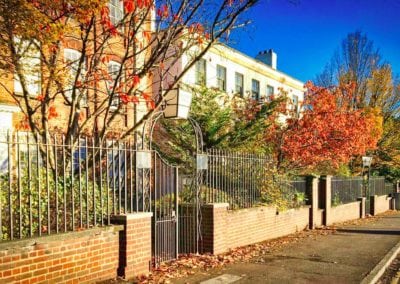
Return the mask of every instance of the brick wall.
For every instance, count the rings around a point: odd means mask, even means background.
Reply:
[[[309,221],[310,207],[305,207],[291,210],[277,214],[275,208],[271,207],[261,207],[238,210],[227,210],[228,204],[211,204],[203,207],[202,223],[203,229],[204,250],[211,253],[216,254],[228,251],[229,249],[254,243],[290,234],[304,229],[309,226]]]
[[[388,195],[385,195],[381,196],[375,196],[371,197],[371,204],[372,214],[374,215],[385,212],[385,211],[390,210],[391,197],[386,196]]]
[[[333,207],[330,208],[329,221],[327,224],[328,225],[335,223],[343,222],[360,218],[360,211],[361,201],[356,201],[358,202],[354,202]]]
[[[50,283],[82,283],[115,278],[118,265],[118,250],[119,244],[118,235],[120,230],[122,230],[122,226],[107,227],[92,229],[87,231],[75,232],[26,240],[12,241],[0,244],[0,283],[34,283],[46,281]]]
[[[142,274],[148,274],[150,270],[151,260],[151,243],[152,239],[151,232],[151,221],[152,213],[134,213],[136,214],[120,215],[116,216],[111,220],[115,224],[119,224],[124,226],[124,230],[120,232],[119,236],[120,244],[118,275],[127,279]]]
[[[136,213],[124,215],[114,216],[113,223],[117,225],[82,231],[58,234],[22,240],[16,240],[0,243],[0,283],[35,283],[39,282],[58,283],[91,283],[114,278],[118,275],[127,278],[149,273],[151,258],[151,213]]]

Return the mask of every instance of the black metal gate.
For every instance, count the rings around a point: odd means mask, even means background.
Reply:
[[[153,152],[153,165],[151,190],[152,194],[152,210],[153,214],[152,231],[152,246],[153,266],[157,267],[161,262],[176,259],[178,255],[178,168],[169,164],[161,158],[157,152]]]

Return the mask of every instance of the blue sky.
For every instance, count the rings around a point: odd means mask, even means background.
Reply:
[[[400,75],[400,0],[260,0],[260,3],[247,15],[253,22],[244,30],[233,34],[231,46],[251,56],[255,56],[259,51],[271,48],[278,53],[278,69],[294,77],[304,81],[314,79],[316,74],[320,73],[335,51],[349,32],[360,30],[367,34],[368,38],[374,41],[374,46],[379,49],[384,60],[392,65],[394,73]]]

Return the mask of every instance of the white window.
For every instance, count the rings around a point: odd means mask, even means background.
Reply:
[[[206,60],[204,59],[200,59],[196,62],[195,67],[195,83],[198,85],[206,85],[206,75],[207,77],[206,70]]]
[[[108,65],[108,72],[112,80],[113,81],[110,81],[107,87],[108,87],[108,92],[110,93],[114,87],[116,78],[118,75],[120,71],[121,65],[120,63],[114,61],[110,61]],[[119,104],[119,98],[117,94],[115,92],[111,104],[110,109],[113,110],[117,109]]]
[[[269,85],[267,85],[266,90],[266,92],[267,98],[272,97],[270,96],[274,95],[274,87]]]
[[[239,97],[243,97],[243,87],[244,79],[243,74],[241,74],[237,72],[235,72],[235,92],[241,96]]]
[[[260,100],[260,82],[258,80],[252,79],[252,99],[257,100],[257,101]]]
[[[297,115],[299,114],[299,99],[297,95],[293,95],[292,98],[293,110],[296,116]]]
[[[18,37],[14,37],[14,45],[16,49],[16,52],[19,57],[19,63],[22,75],[25,82],[25,87],[30,97],[31,96],[37,96],[41,91],[41,67],[40,52],[34,40],[22,40]],[[19,94],[23,94],[23,88],[21,83],[21,79],[15,71],[14,73],[14,93]]]
[[[220,65],[217,65],[217,85],[218,89],[222,91],[226,91],[226,68]]]
[[[108,5],[109,9],[109,15],[111,22],[114,26],[116,26],[120,23],[124,16],[123,3],[122,1],[118,0],[110,0]]]
[[[81,58],[81,52],[77,51],[77,50],[65,48],[64,51],[64,59],[66,63],[66,65],[69,70],[69,77],[66,84],[65,89],[65,93],[67,98],[70,100],[72,99],[72,92],[79,67],[79,63]],[[85,69],[85,62],[84,62],[81,67],[80,76],[79,80],[83,81],[84,77]],[[81,100],[81,105],[86,105],[87,101],[86,96],[84,96]],[[76,91],[76,95],[77,95],[81,94],[80,93],[78,89]]]

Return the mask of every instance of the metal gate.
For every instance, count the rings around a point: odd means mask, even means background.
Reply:
[[[182,175],[179,181],[180,192],[179,213],[179,222],[178,226],[179,230],[179,253],[182,254],[198,253],[202,252],[202,246],[201,221],[202,217],[201,212],[201,194],[200,190],[201,186],[201,180],[203,176],[203,172],[201,170],[195,169],[192,174],[186,175]]]
[[[178,167],[170,165],[156,152],[152,150],[152,169],[150,174],[151,182],[149,183],[151,195],[151,212],[153,212],[152,231],[152,250],[153,266],[157,267],[163,262],[176,259],[178,254],[199,253],[202,249],[201,226],[201,209],[200,186],[203,175],[203,171],[196,169],[193,171],[193,175],[184,175],[180,178]]]
[[[142,184],[145,184],[147,179],[151,203],[149,207],[153,213],[152,230],[152,250],[153,266],[156,267],[165,261],[176,259],[179,253],[199,253],[202,241],[201,238],[201,209],[200,187],[202,183],[203,171],[200,164],[207,164],[207,155],[202,154],[203,144],[201,130],[198,124],[193,119],[187,118],[194,130],[196,145],[196,155],[194,158],[193,174],[187,179],[188,183],[179,182],[178,168],[171,165],[163,159],[156,151],[152,151],[152,161],[149,172],[148,177],[142,178]],[[142,149],[152,149],[152,138],[155,124],[162,116],[162,112],[150,119],[144,126],[144,130],[148,127],[148,132],[149,138],[148,147],[142,147]],[[143,135],[147,132],[143,131]]]
[[[151,190],[152,194],[151,200],[153,216],[152,229],[152,248],[153,266],[158,267],[161,262],[176,259],[178,255],[178,168],[169,164],[161,158],[157,152],[153,152],[153,165]]]

